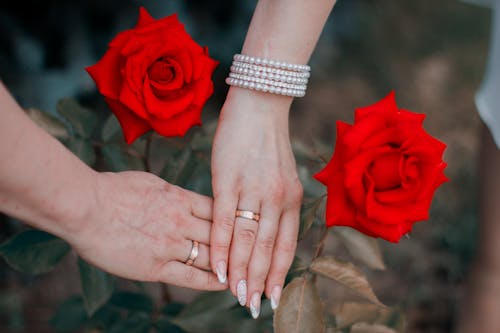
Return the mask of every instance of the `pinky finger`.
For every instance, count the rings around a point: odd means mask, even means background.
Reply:
[[[278,306],[286,276],[294,258],[297,244],[297,239],[299,228],[299,222],[300,210],[288,210],[282,214],[274,251],[270,270],[266,284],[266,295],[271,301],[271,305],[274,310]]]
[[[220,283],[214,273],[205,271],[195,267],[187,265],[183,263],[175,261],[171,261],[165,265],[163,270],[160,274],[160,281],[169,284],[199,290],[206,290],[215,291],[227,289],[228,285]]]

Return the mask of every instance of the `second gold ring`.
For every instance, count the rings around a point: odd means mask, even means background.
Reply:
[[[236,212],[235,216],[259,222],[260,218],[260,214],[247,210],[239,210],[239,208]]]

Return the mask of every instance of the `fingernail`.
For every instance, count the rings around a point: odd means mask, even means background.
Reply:
[[[271,294],[271,307],[274,311],[278,307],[281,294],[281,287],[279,286],[275,286],[272,291]]]
[[[257,292],[252,295],[252,296],[250,304],[250,308],[251,314],[254,319],[257,319],[260,313],[261,298],[261,294]]]
[[[246,305],[247,293],[247,289],[246,280],[240,280],[238,284],[237,285],[237,295],[238,301],[241,306],[245,306]]]
[[[217,264],[216,268],[216,272],[219,282],[225,284],[227,280],[227,269],[225,261],[221,261]]]

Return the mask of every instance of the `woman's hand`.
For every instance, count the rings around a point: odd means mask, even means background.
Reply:
[[[261,296],[263,292],[271,299],[273,308],[277,307],[286,275],[293,260],[296,247],[302,194],[302,188],[296,172],[296,166],[290,144],[288,129],[288,113],[292,98],[236,88],[231,88],[222,110],[213,145],[212,165],[214,200],[214,222],[212,227],[210,256],[212,269],[217,273],[220,281],[225,282],[227,270],[232,293],[237,296],[241,305],[249,305],[254,318],[259,314]],[[260,222],[234,216],[237,209],[250,211],[260,214]]]
[[[144,172],[122,172],[120,173],[98,173],[95,188],[95,202],[91,203],[89,212],[79,228],[62,237],[67,239],[81,257],[98,267],[113,274],[130,279],[142,281],[156,281],[195,289],[210,290],[223,290],[227,285],[219,283],[214,273],[204,270],[209,270],[209,241],[212,213],[212,200],[170,184],[155,176]],[[189,266],[184,263],[190,254],[193,240],[199,242],[199,254],[193,265]]]

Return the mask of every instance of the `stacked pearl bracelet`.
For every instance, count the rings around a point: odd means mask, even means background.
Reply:
[[[308,65],[300,65],[254,57],[238,54],[234,56],[229,76],[226,80],[227,84],[244,88],[295,97],[303,97],[305,94],[309,76],[310,68]]]

